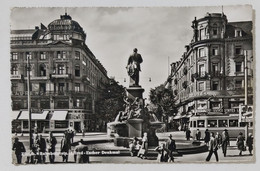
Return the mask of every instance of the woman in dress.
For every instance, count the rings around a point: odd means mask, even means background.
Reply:
[[[240,132],[238,137],[237,138],[237,146],[240,152],[239,153],[240,157],[242,154],[243,149],[244,151],[244,141],[245,139],[242,132]]]

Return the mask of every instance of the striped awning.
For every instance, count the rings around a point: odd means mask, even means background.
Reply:
[[[66,120],[66,119],[68,112],[69,111],[54,111],[52,116],[51,120]]]
[[[45,111],[42,113],[31,113],[31,119],[34,120],[45,120],[49,111]],[[28,120],[29,118],[29,112],[27,111],[22,111],[22,112],[19,117],[18,119],[21,120]]]
[[[12,111],[11,114],[11,118],[12,120],[16,120],[18,117],[21,111]]]

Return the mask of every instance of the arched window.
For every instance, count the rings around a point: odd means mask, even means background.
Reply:
[[[41,64],[40,67],[40,76],[46,76],[46,68],[45,64]]]
[[[11,75],[18,75],[18,69],[17,65],[13,65],[11,69]]]

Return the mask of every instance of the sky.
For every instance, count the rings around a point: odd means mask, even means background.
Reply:
[[[101,62],[108,72],[108,77],[114,77],[121,84],[127,88],[129,85],[129,78],[125,69],[127,61],[134,48],[137,48],[139,53],[142,55],[144,61],[141,65],[140,84],[145,90],[144,97],[148,98],[150,89],[160,85],[166,81],[169,71],[169,67],[170,63],[178,61],[185,50],[184,46],[191,42],[193,32],[191,26],[194,17],[200,18],[204,17],[207,12],[212,13],[222,13],[222,6],[210,6],[206,7],[134,7],[130,8],[122,7],[95,7],[61,8],[12,8],[10,18],[10,29],[32,29],[42,23],[46,26],[55,19],[59,19],[60,15],[64,15],[65,9],[72,19],[78,22],[87,34],[86,43],[93,53]],[[223,6],[223,10],[229,22],[242,21],[252,21],[252,10],[251,6]],[[128,82],[123,82],[125,77]],[[151,77],[151,83],[149,80]]]

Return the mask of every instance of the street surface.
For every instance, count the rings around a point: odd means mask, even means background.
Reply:
[[[248,151],[243,152],[243,156],[238,156],[239,152],[237,149],[235,141],[231,141],[230,145],[228,148],[226,157],[224,157],[221,148],[218,151],[219,163],[253,163],[255,159],[254,156],[250,156]],[[148,159],[141,159],[136,157],[126,156],[90,156],[90,163],[157,163],[156,157],[148,157]],[[175,163],[202,163],[200,162],[206,163],[205,160],[209,152],[203,152],[205,153],[191,154],[180,156],[175,156]],[[107,133],[86,133],[83,138],[81,134],[77,134],[74,139],[74,143],[82,138],[86,141],[91,141],[113,140],[105,134]],[[94,149],[111,150],[115,149],[120,150],[127,150],[127,148],[121,147],[115,147],[112,142],[103,143],[96,143],[92,145],[89,145],[89,149]],[[181,140],[185,140],[185,132],[168,132],[166,133],[158,133],[157,136],[161,139],[167,138],[169,134],[173,135],[174,139]],[[20,141],[24,143],[27,152],[29,151],[28,134],[21,136],[18,134]],[[56,152],[60,152],[60,142],[63,134],[53,134],[57,139],[58,144],[56,146]],[[62,157],[56,154],[55,163],[62,163]],[[208,163],[216,163],[216,160],[213,154],[211,159]],[[72,154],[69,157],[69,163],[74,163],[74,158]],[[13,162],[16,163],[15,155],[13,151],[12,157],[13,155]],[[23,157],[22,163],[25,163],[27,157]],[[47,155],[46,157],[46,163],[50,163]],[[43,134],[44,139],[48,134]]]

